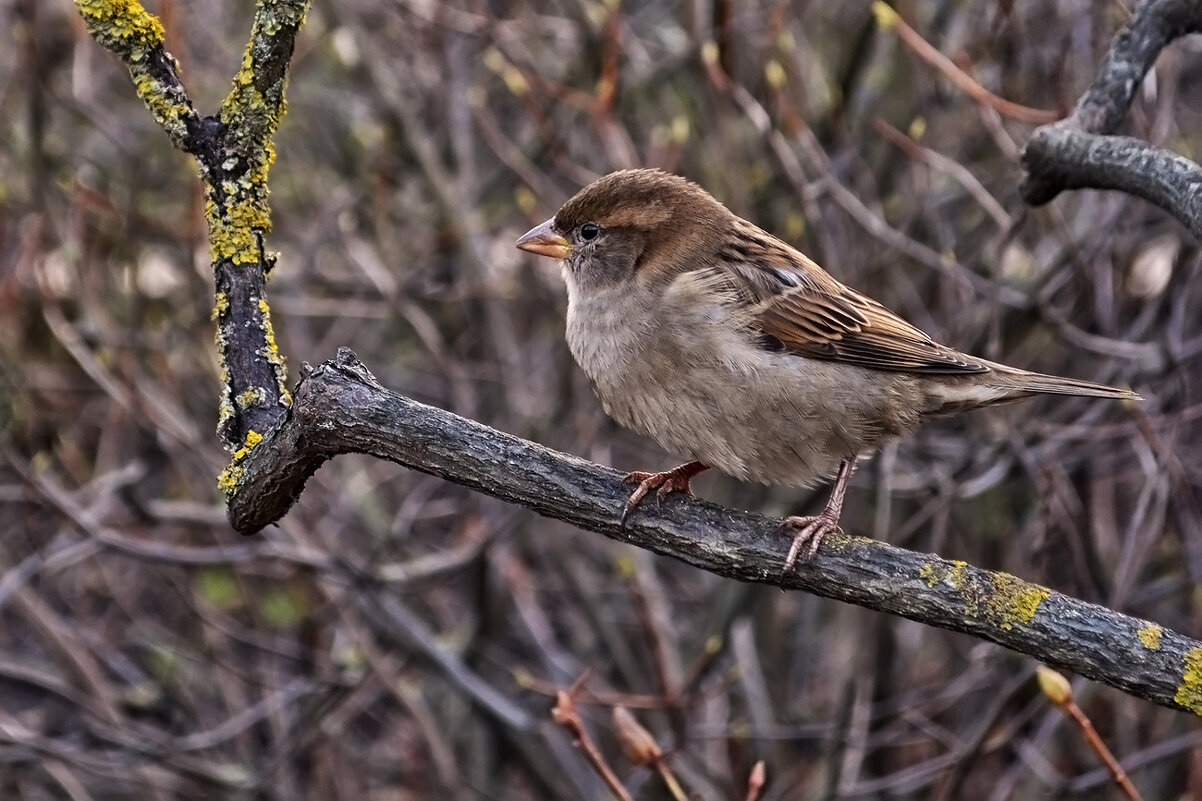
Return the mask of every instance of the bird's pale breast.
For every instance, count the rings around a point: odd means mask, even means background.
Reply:
[[[650,437],[672,453],[688,456],[739,478],[774,484],[802,485],[833,475],[842,459],[868,451],[885,438],[905,432],[918,423],[916,409],[920,389],[913,378],[775,352],[756,343],[727,306],[682,299],[677,303],[656,294],[611,289],[581,298],[569,282],[568,341],[575,358],[591,380],[606,412],[621,424]]]

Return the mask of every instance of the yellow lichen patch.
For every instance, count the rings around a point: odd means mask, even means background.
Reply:
[[[1185,664],[1181,682],[1178,686],[1174,698],[1174,702],[1192,711],[1196,714],[1202,715],[1202,648],[1192,648],[1185,656]]]
[[[231,464],[221,471],[218,477],[218,488],[228,496],[234,491],[244,471],[244,468]]]
[[[206,203],[206,216],[210,233],[211,259],[216,262],[227,258],[235,264],[257,264],[260,260],[260,235],[267,233],[271,227],[269,212],[265,199],[259,200],[253,198],[255,192],[245,177],[241,182],[224,182],[221,188],[209,187],[210,198]],[[212,197],[215,192],[238,195],[239,184],[243,184],[244,196],[238,199],[217,201]]]
[[[259,406],[263,405],[267,398],[267,390],[261,387],[252,387],[247,389],[238,395],[235,400],[237,407],[244,410],[255,406]]]
[[[163,49],[164,31],[158,18],[150,14],[135,0],[75,0],[89,33],[104,47],[119,56],[129,69],[137,95],[145,104],[155,120],[169,135],[177,146],[187,150],[188,121],[197,117],[175,75],[179,72],[178,63]],[[148,56],[157,50],[162,58],[153,59]]]
[[[229,307],[229,298],[226,292],[218,292],[216,295],[215,305],[211,315],[211,320],[216,320],[220,317],[225,314]]]
[[[254,81],[254,61],[252,52],[253,38],[244,53],[239,72],[235,78],[236,85],[244,87],[253,85]]]
[[[919,571],[919,576],[927,582],[928,586],[934,588],[938,583],[946,582],[958,590],[963,590],[967,568],[967,564],[961,560],[947,561],[937,559],[923,565]]]
[[[1158,650],[1160,647],[1160,642],[1163,631],[1162,627],[1155,624],[1149,623],[1138,630],[1137,635],[1144,647],[1150,650]]]
[[[1008,630],[1016,624],[1028,624],[1034,617],[1041,603],[1051,595],[1050,591],[1043,587],[1025,582],[1009,574],[997,573],[993,575],[994,592],[989,598],[990,618],[996,620],[1001,627]]]
[[[963,602],[965,616],[976,618],[982,618],[1004,629],[1011,629],[1017,624],[1030,624],[1042,602],[1051,595],[1050,590],[1021,580],[1009,574],[974,571],[964,562],[935,560],[922,565],[918,576],[932,588],[939,584],[947,584],[957,591]]]
[[[244,472],[244,468],[235,464],[246,457],[250,452],[264,438],[257,432],[252,430],[247,433],[242,446],[233,454],[231,462],[218,476],[218,488],[228,496],[234,491]]]
[[[926,582],[928,587],[932,588],[942,580],[941,573],[941,569],[945,564],[941,562],[934,562],[923,564],[919,571],[919,577]]]
[[[187,134],[185,120],[194,113],[194,109],[186,102],[178,102],[173,91],[148,73],[133,74],[134,85],[137,94],[150,111],[156,123],[166,131],[177,142],[182,141]]]
[[[247,434],[242,447],[233,454],[233,460],[238,461],[245,457],[258,443],[262,441],[262,436],[252,429]]]
[[[254,27],[230,91],[221,106],[220,118],[227,132],[226,151],[232,154],[221,166],[222,176],[209,184],[206,211],[210,232],[211,257],[214,262],[228,260],[236,265],[260,265],[269,270],[270,265],[262,250],[263,237],[271,228],[267,177],[276,155],[271,139],[284,112],[284,90],[287,72],[282,70],[260,70],[261,63],[278,43],[271,40],[276,37],[292,35],[285,29],[302,26],[307,3],[303,0],[277,0],[258,4]],[[282,388],[286,376],[273,342],[268,342],[266,357],[274,364]],[[270,337],[270,327],[266,323],[265,334]]]
[[[75,0],[89,33],[104,47],[131,61],[140,61],[149,49],[162,44],[164,37],[164,29],[159,19],[148,13],[137,0]]]
[[[263,354],[273,366],[282,403],[289,406],[292,398],[286,387],[287,377],[286,362],[277,345],[270,317],[270,309],[265,299],[259,298],[258,307],[262,317],[262,328],[265,340],[265,348]]]

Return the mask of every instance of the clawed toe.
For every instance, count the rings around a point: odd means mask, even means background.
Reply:
[[[805,547],[805,554],[803,559],[808,561],[815,555],[822,540],[828,533],[841,532],[839,524],[846,489],[855,468],[856,458],[851,457],[841,462],[830,497],[824,510],[818,516],[793,516],[785,518],[778,529],[782,534],[796,531],[782,570],[785,575],[792,570]]]
[[[621,517],[621,524],[625,523],[628,516],[637,506],[649,491],[658,487],[657,497],[662,500],[668,480],[661,478],[667,474],[662,473],[656,474],[637,471],[627,474],[622,480],[622,484],[638,484],[626,502]]]
[[[803,562],[813,558],[823,538],[829,533],[841,531],[837,518],[825,512],[816,516],[788,517],[782,522],[778,530],[782,533],[794,532],[792,543],[783,567],[783,572],[788,573],[794,566],[805,548]]]
[[[690,462],[668,471],[653,473],[638,471],[628,473],[622,480],[623,484],[638,484],[626,502],[619,521],[624,525],[628,517],[648,493],[654,489],[658,503],[662,503],[663,499],[673,492],[682,492],[692,496],[690,481],[692,477],[709,468],[698,462]]]

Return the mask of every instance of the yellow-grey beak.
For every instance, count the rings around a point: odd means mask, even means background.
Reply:
[[[554,219],[552,218],[530,230],[519,238],[515,243],[518,248],[535,254],[557,259],[566,259],[572,253],[572,245],[554,228]]]

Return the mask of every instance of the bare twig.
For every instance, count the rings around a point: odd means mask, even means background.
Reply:
[[[620,801],[633,801],[632,797],[614,773],[588,734],[576,710],[570,691],[560,691],[557,696],[557,703],[551,713],[555,722],[566,730],[573,737],[573,742],[600,777]]]
[[[923,147],[904,133],[898,130],[879,117],[874,117],[872,121],[873,129],[886,139],[899,147],[912,158],[946,174],[961,185],[968,193],[995,222],[1002,231],[1009,231],[1014,221],[1001,205],[964,165],[933,150]]]
[[[1041,689],[1047,698],[1062,710],[1065,714],[1077,727],[1086,741],[1099,757],[1110,772],[1115,782],[1131,801],[1142,801],[1142,797],[1132,783],[1120,764],[1102,740],[1089,719],[1076,703],[1069,682],[1059,673],[1041,665],[1037,670],[1037,677]]]
[[[1061,116],[1057,112],[1027,107],[1007,100],[994,94],[984,87],[926,40],[903,20],[893,8],[881,0],[874,0],[873,11],[881,28],[895,30],[902,41],[917,55],[940,71],[956,86],[978,103],[993,109],[1004,116],[1024,122],[1040,124],[1051,123]]]

